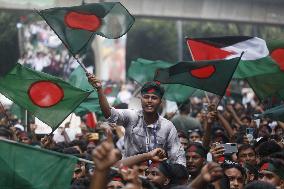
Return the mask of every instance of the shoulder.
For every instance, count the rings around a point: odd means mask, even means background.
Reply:
[[[174,124],[172,124],[174,123],[169,120],[161,116],[159,116],[159,119],[161,126],[165,128],[165,127],[169,129],[175,128]]]

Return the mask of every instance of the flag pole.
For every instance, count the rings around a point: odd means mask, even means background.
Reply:
[[[50,24],[49,23],[41,13],[39,10],[34,9],[41,17],[44,21],[45,19],[45,21],[53,31],[65,46],[76,60],[79,64],[84,70],[87,75],[88,72],[86,68],[78,59],[72,52],[68,47],[68,46],[61,38],[55,30],[51,27],[50,26]],[[89,40],[92,38],[91,36]],[[92,37],[94,35],[93,33]]]
[[[88,73],[88,72],[84,64],[80,62],[77,56],[72,54],[73,53],[71,53],[73,57],[74,57],[77,62],[77,64],[78,62],[81,67],[82,67],[86,74]]]

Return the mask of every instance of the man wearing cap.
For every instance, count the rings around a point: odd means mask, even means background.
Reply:
[[[165,150],[171,163],[177,163],[185,165],[185,154],[182,145],[180,144],[176,129],[172,123],[158,114],[158,110],[161,104],[164,91],[160,84],[153,81],[144,84],[141,90],[141,100],[142,110],[118,109],[113,108],[110,107],[106,98],[103,93],[101,82],[93,75],[89,74],[88,77],[90,84],[97,90],[100,106],[105,118],[112,123],[116,123],[125,127],[125,152],[122,156],[127,157],[151,151],[156,148],[161,148]]]
[[[187,169],[191,177],[190,176],[190,180],[192,180],[196,178],[199,175],[202,168],[206,163],[207,152],[205,148],[201,144],[197,142],[194,142],[189,144],[186,154],[186,157]]]
[[[273,185],[273,186],[281,188],[281,189],[284,188],[284,166],[282,161],[280,160],[274,159],[273,158],[264,160],[260,163],[259,174],[258,179],[261,181],[267,182]]]

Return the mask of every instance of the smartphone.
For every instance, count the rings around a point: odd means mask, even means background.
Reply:
[[[208,112],[208,103],[203,103],[203,110],[206,112]]]
[[[253,136],[254,134],[255,129],[253,128],[246,128],[246,135],[250,135],[249,134]]]
[[[238,148],[236,143],[227,143],[223,144],[219,144],[223,146],[225,151],[224,150],[224,154],[230,154],[237,153],[238,152]]]
[[[88,135],[88,139],[91,140],[99,140],[99,133],[90,133],[92,134]]]

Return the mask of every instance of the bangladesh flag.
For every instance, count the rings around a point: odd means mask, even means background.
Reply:
[[[284,121],[284,105],[280,105],[280,106],[275,107],[267,110],[265,111],[261,114],[256,117],[257,118],[269,118],[274,121]]]
[[[268,41],[268,43],[267,43],[270,54],[270,55],[274,61],[278,64],[280,69],[283,71],[284,71],[284,40],[271,40],[273,41]]]
[[[265,74],[278,72],[279,69],[277,63],[274,62],[269,55],[269,51],[264,40],[256,37],[242,36],[226,36],[224,37],[200,38],[187,38],[187,44],[192,56],[193,60],[197,61],[204,60],[230,59],[236,57],[240,57],[241,52],[245,52],[242,58],[234,75],[234,78],[245,78]]]
[[[127,33],[133,24],[135,20],[134,18],[122,4],[118,2],[107,2],[103,3],[97,3],[71,7],[67,7],[53,8],[40,11],[39,12],[40,15],[54,31],[70,51],[74,55],[85,49],[88,43],[93,37],[95,34],[111,39],[115,39],[120,37]]]
[[[178,84],[187,85],[196,88],[200,89],[222,96],[224,95],[227,87],[234,73],[234,72],[238,65],[240,57],[228,60],[207,61],[193,62],[180,62],[168,68],[158,69],[155,76],[155,80],[165,84]]]
[[[146,59],[139,58],[136,60],[131,62],[131,64],[128,70],[128,76],[142,85],[143,84],[154,79],[155,73],[158,68],[167,68],[175,64],[168,62],[159,60],[155,61],[148,60]],[[177,102],[183,102],[189,98],[189,97],[197,90],[191,87],[178,84],[163,84],[164,89],[165,87],[165,92],[164,97],[165,99]]]
[[[0,147],[1,151],[0,156],[0,189],[5,189],[69,189],[72,177],[75,167],[77,160],[75,157],[61,154],[55,152],[42,149],[19,143],[4,140],[0,140]]]
[[[4,77],[0,77],[0,92],[8,98],[20,106],[28,110],[32,114],[50,126],[55,130],[64,119],[86,98],[89,96],[90,92],[84,91],[72,86],[68,83],[56,77],[27,68],[19,64],[15,64],[17,65],[8,73]]]
[[[284,99],[284,96],[282,91],[284,91],[284,72],[283,72],[279,70],[277,73],[273,73],[260,75],[255,76],[246,78],[246,79],[251,87],[254,91],[256,95],[260,100],[264,100],[269,97],[277,97],[283,99]]]
[[[79,66],[70,74],[69,79],[69,83],[75,87],[79,88],[86,91],[92,91],[88,98],[84,99],[84,101],[73,111],[78,115],[84,115],[88,113],[89,112],[93,112],[101,114],[101,111],[99,103],[98,96],[97,92],[93,90],[93,88],[89,83],[85,72],[81,66]]]

